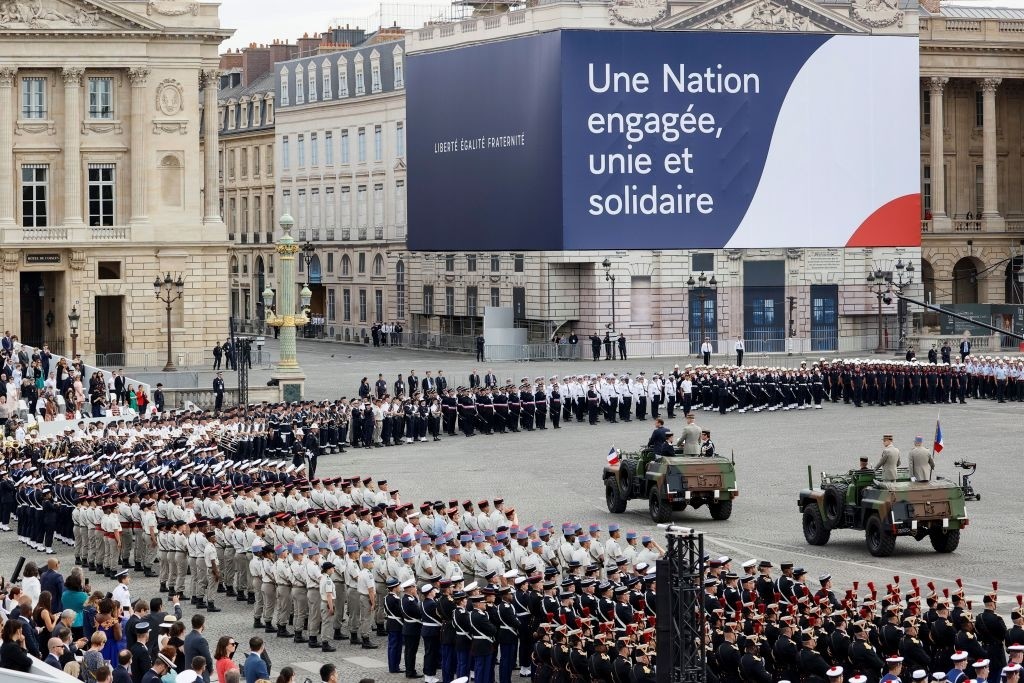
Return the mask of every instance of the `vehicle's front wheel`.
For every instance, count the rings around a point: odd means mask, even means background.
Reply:
[[[930,533],[930,541],[935,551],[939,553],[950,553],[956,550],[960,541],[960,530],[945,531],[939,530]]]
[[[811,545],[825,545],[830,538],[830,531],[825,525],[818,507],[816,503],[812,502],[805,507],[803,514],[803,530],[806,541]]]
[[[868,520],[865,531],[866,543],[868,550],[873,556],[880,557],[885,557],[889,556],[894,552],[896,537],[886,529],[878,516],[874,515]]]
[[[610,513],[619,514],[625,512],[627,505],[627,501],[620,494],[618,486],[615,481],[610,481],[606,486],[606,501],[607,507]]]
[[[657,523],[666,523],[670,521],[672,513],[672,509],[668,504],[661,500],[658,490],[654,488],[649,495],[649,509],[652,520]]]

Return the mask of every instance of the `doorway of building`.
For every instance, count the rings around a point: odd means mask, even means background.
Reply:
[[[96,354],[121,354],[125,353],[123,316],[124,296],[95,296],[96,350]]]
[[[22,272],[20,276],[20,302],[21,314],[19,335],[22,342],[35,347],[42,347],[45,335],[45,318],[46,290],[41,272]]]

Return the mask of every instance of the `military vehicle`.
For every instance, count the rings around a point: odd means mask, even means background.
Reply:
[[[893,554],[897,537],[908,536],[920,541],[927,537],[938,553],[951,553],[958,547],[961,532],[969,523],[965,510],[965,499],[976,499],[972,488],[965,498],[964,482],[935,477],[932,481],[920,482],[912,480],[908,468],[898,468],[896,481],[880,481],[874,469],[855,469],[843,474],[821,474],[819,487],[814,488],[810,465],[808,471],[808,488],[800,491],[798,501],[805,540],[812,545],[826,545],[833,530],[851,529],[864,531],[867,549],[873,556],[884,557]]]
[[[675,449],[676,455],[661,457],[655,461],[651,448],[645,447],[638,452],[619,454],[619,463],[606,465],[603,474],[606,490],[606,501],[609,512],[620,513],[625,511],[628,501],[634,499],[647,499],[651,518],[660,524],[669,521],[673,512],[681,511],[688,507],[698,508],[706,504],[713,519],[726,520],[731,516],[733,500],[738,496],[735,473],[734,461],[725,457],[682,455],[680,449]]]

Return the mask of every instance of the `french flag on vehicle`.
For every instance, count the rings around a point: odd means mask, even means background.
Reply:
[[[607,458],[608,464],[613,466],[619,464],[619,457],[620,453],[613,445],[608,453]]]
[[[943,448],[943,439],[940,422],[941,421],[937,420],[935,436],[934,438],[933,451],[937,453],[941,452]]]

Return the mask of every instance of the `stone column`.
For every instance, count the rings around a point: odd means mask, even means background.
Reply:
[[[219,130],[218,118],[219,70],[206,70],[201,73],[204,90],[204,107],[203,111],[205,179],[204,184],[204,223],[222,222],[219,212],[218,171]]]
[[[80,67],[65,67],[62,71],[64,86],[65,123],[64,128],[64,216],[63,223],[67,226],[79,226],[83,224],[82,177],[81,154],[81,124],[82,120],[81,101],[81,88],[84,69]]]
[[[996,101],[995,97],[997,89],[1001,82],[1001,78],[987,78],[980,81],[983,94],[983,168],[984,193],[982,218],[988,220],[999,220],[998,205],[997,143]]]
[[[12,116],[14,105],[12,101],[14,84],[17,72],[16,67],[0,66],[0,226],[7,227],[15,227],[14,198],[14,180],[13,135],[15,122]]]
[[[128,77],[132,87],[130,120],[131,130],[131,209],[130,222],[134,224],[148,222],[147,208],[148,178],[148,155],[146,147],[147,132],[145,128],[146,116],[145,89],[149,74],[149,69],[137,67],[128,70]]]
[[[944,129],[943,96],[944,88],[949,79],[945,77],[932,77],[929,82],[930,92],[930,151],[931,211],[933,220],[946,220],[945,204],[944,159]]]

